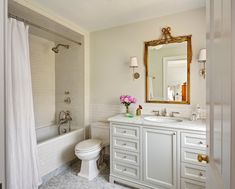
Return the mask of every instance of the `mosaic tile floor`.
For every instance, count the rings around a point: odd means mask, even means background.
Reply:
[[[107,166],[104,166],[101,171],[99,175],[94,179],[91,181],[89,181],[81,177],[77,176],[77,174],[80,169],[80,162],[78,162],[73,164],[70,168],[59,174],[59,175],[52,178],[38,188],[41,189],[130,189],[130,188],[116,184],[112,184],[108,182],[109,174],[109,170]]]

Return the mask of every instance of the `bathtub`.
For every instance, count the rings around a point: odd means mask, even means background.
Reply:
[[[59,168],[76,158],[74,154],[74,148],[77,143],[83,140],[84,140],[84,128],[78,128],[71,131],[67,133],[62,135],[58,135],[58,129],[57,125],[54,125],[46,127],[40,128],[36,130],[38,144],[37,145],[38,149],[39,163],[39,169],[41,177],[45,176],[55,170]]]

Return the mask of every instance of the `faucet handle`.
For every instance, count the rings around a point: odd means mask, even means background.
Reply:
[[[173,111],[170,113],[170,117],[175,117],[175,114],[181,114],[179,112]]]
[[[151,112],[155,113],[156,116],[160,116],[160,111],[158,110],[154,110]]]
[[[161,115],[165,117],[166,115],[167,117],[167,112],[166,108],[163,108],[161,112]]]

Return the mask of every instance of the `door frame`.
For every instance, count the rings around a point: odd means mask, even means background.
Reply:
[[[234,129],[235,123],[235,1],[233,0],[231,2],[232,6],[231,7],[232,14],[231,18],[232,30],[232,66],[232,87],[232,110],[231,116],[232,118],[231,123],[232,121],[231,136],[231,157],[231,188],[235,188],[235,127]]]
[[[186,60],[186,65],[187,63],[187,56],[183,55],[179,55],[181,56],[171,56],[163,57],[163,86],[162,84],[163,96],[164,100],[167,100],[168,95],[167,92],[168,94],[167,88],[168,78],[167,80],[168,65],[168,61],[175,60]],[[186,77],[186,81],[187,83],[187,79]],[[188,75],[188,72],[187,73]]]
[[[1,0],[0,3],[0,22],[4,26],[0,28],[0,42],[1,40],[0,47],[0,183],[2,183],[2,189],[6,188],[5,187],[5,85],[5,74],[4,76],[5,69],[4,64],[5,66],[6,58],[6,37],[7,31],[6,33],[7,15],[7,11],[8,1],[6,0]]]

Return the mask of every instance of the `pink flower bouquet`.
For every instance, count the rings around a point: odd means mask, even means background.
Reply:
[[[129,113],[129,105],[133,103],[137,103],[135,102],[137,101],[135,97],[128,95],[121,95],[120,98],[120,102],[125,105],[126,109],[126,113]]]

